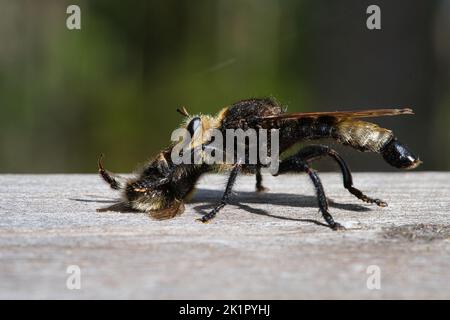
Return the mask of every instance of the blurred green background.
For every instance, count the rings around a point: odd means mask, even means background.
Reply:
[[[413,107],[417,115],[375,120],[380,124],[389,127],[424,160],[423,170],[450,170],[450,92],[449,88],[450,46],[450,1],[425,1],[421,0],[385,1],[249,0],[214,0],[122,1],[0,0],[0,173],[95,172],[97,155],[106,153],[105,165],[113,171],[129,172],[169,143],[170,134],[183,119],[174,110],[184,104],[191,112],[214,113],[224,106],[243,98],[272,96],[288,106],[290,111],[328,110],[407,106]],[[367,171],[392,170],[378,155],[360,153],[348,148],[339,148],[353,169]],[[371,3],[381,6],[382,30],[371,31],[366,28],[366,9]],[[81,30],[67,30],[66,25],[66,8],[71,3],[81,7]],[[323,169],[334,168],[325,163]]]

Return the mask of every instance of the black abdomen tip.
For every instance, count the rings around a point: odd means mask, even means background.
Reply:
[[[413,154],[406,146],[401,143],[395,138],[394,138],[384,147],[382,151],[382,155],[386,162],[390,164],[395,167],[405,169],[412,169],[417,167],[421,162],[418,157]]]

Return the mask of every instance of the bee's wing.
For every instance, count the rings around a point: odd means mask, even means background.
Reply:
[[[361,118],[370,117],[391,116],[409,114],[414,114],[412,109],[408,108],[404,108],[400,109],[374,109],[366,110],[344,111],[322,112],[309,112],[287,113],[278,115],[263,117],[261,119],[273,120],[280,119],[280,120],[285,119],[313,118],[322,117],[332,117],[340,119],[349,118]]]

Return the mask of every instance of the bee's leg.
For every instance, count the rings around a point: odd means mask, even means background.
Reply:
[[[256,191],[259,192],[263,192],[268,191],[268,188],[267,188],[262,185],[262,181],[261,166],[257,165],[259,166],[256,166]]]
[[[106,212],[110,211],[121,212],[135,212],[136,210],[131,207],[127,202],[119,202],[109,206],[96,209],[97,212]]]
[[[116,180],[116,179],[111,173],[104,169],[102,162],[103,154],[101,154],[98,160],[98,170],[100,175],[104,180],[104,181],[108,183],[112,189],[118,190],[121,189],[121,185],[119,181]]]
[[[232,188],[236,180],[237,176],[241,169],[241,165],[239,164],[235,164],[230,174],[226,187],[225,191],[219,204],[216,205],[213,210],[208,213],[208,214],[197,220],[205,223],[214,218],[217,213],[229,202],[229,198],[231,194],[232,190]]]
[[[297,154],[281,162],[279,168],[277,175],[290,172],[297,172],[301,171],[306,172],[309,176],[314,185],[316,192],[318,203],[319,209],[323,217],[330,227],[334,230],[346,229],[335,221],[331,215],[328,211],[328,204],[326,196],[321,182],[319,177],[315,171],[310,168],[298,154]]]
[[[337,162],[341,170],[343,176],[343,180],[344,186],[348,191],[359,199],[365,202],[370,203],[374,203],[379,206],[383,207],[387,206],[387,203],[379,199],[371,198],[367,196],[357,188],[353,187],[353,182],[351,172],[348,166],[342,157],[333,149],[327,146],[323,145],[311,145],[301,149],[298,153],[303,160],[308,163],[312,161],[320,158],[324,156],[328,156]]]

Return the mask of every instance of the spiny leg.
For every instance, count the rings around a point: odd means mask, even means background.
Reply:
[[[257,165],[259,166],[256,166],[256,191],[259,192],[263,192],[268,191],[268,188],[267,188],[262,185],[262,181],[261,166]]]
[[[229,198],[231,194],[232,190],[232,188],[236,180],[237,176],[241,169],[241,165],[239,164],[235,164],[230,174],[225,191],[220,202],[216,206],[212,211],[205,215],[201,218],[196,220],[203,222],[204,223],[205,223],[214,218],[217,213],[229,202]]]
[[[297,154],[285,160],[280,163],[279,170],[277,175],[290,172],[297,172],[301,171],[306,172],[309,176],[314,185],[316,192],[318,203],[319,209],[323,217],[330,227],[334,230],[345,229],[345,228],[335,221],[331,215],[328,211],[328,204],[326,196],[321,182],[319,177],[316,172],[309,167],[297,153]]]
[[[98,162],[98,169],[99,173],[104,180],[109,184],[112,189],[119,190],[121,189],[121,184],[113,177],[111,173],[104,169],[102,162],[103,155],[102,153],[99,157]]]
[[[379,199],[366,196],[363,192],[353,186],[353,181],[350,169],[343,158],[333,149],[327,146],[323,145],[311,145],[301,149],[298,153],[301,158],[306,162],[309,163],[324,156],[328,156],[337,162],[341,170],[343,176],[343,180],[344,186],[348,191],[359,199],[365,202],[370,203],[374,203],[379,206],[383,207],[387,206],[387,203]]]

